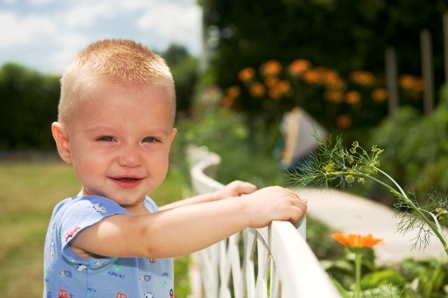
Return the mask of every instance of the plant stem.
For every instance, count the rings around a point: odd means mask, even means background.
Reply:
[[[361,269],[362,253],[358,252],[355,252],[355,296],[356,298],[360,298],[361,288]]]
[[[395,194],[397,198],[403,201],[413,209],[418,215],[431,229],[441,242],[445,251],[448,257],[448,244],[444,234],[439,228],[435,226],[433,222],[428,219],[423,213],[418,206],[417,206],[408,198],[403,190],[393,178],[383,171],[379,169],[377,169],[380,173],[387,177],[399,190],[401,192],[397,192],[394,188],[383,182],[373,177],[368,175],[364,175],[364,176],[373,180],[379,183],[388,188]],[[434,221],[438,224],[437,220]]]
[[[359,175],[370,179],[382,185],[390,190],[397,198],[405,203],[413,209],[414,211],[429,227],[439,239],[443,246],[445,252],[448,257],[448,242],[440,227],[437,220],[435,220],[436,225],[430,220],[423,213],[420,208],[413,203],[407,196],[403,189],[400,186],[393,178],[383,171],[375,167],[375,169],[386,177],[397,187],[398,191],[392,187],[388,184],[372,176],[359,172],[353,170],[340,172],[333,172],[333,174],[340,175]]]

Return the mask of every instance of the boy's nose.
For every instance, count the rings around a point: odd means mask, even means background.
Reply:
[[[141,165],[142,161],[142,158],[138,148],[135,148],[128,146],[124,148],[123,148],[118,159],[119,164],[122,166],[131,167],[135,167]]]

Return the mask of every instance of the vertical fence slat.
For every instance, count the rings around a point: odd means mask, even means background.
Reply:
[[[305,241],[305,228],[306,220],[304,219],[296,228],[290,222],[274,222],[268,227],[261,229],[248,228],[242,231],[242,238],[237,234],[206,249],[201,252],[202,259],[201,263],[203,272],[203,292],[206,298],[227,298],[231,297],[264,298],[288,297],[301,298],[323,297],[327,298],[340,297],[317,259]],[[205,155],[197,159],[197,163],[191,170],[194,189],[198,194],[214,191],[223,187],[223,185],[205,175],[204,171],[207,167],[219,165],[220,157],[213,154]],[[243,256],[239,255],[240,241],[243,241]],[[240,268],[240,256],[244,260]],[[255,270],[257,270],[257,280],[255,280]],[[230,283],[230,275],[232,275],[232,283]],[[233,297],[231,284],[233,284]],[[256,263],[254,259],[257,253]]]

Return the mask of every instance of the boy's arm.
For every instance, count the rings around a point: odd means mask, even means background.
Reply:
[[[72,241],[71,248],[82,257],[86,257],[98,255],[102,256],[163,258],[181,256],[200,250],[228,237],[237,232],[249,226],[256,228],[267,226],[274,220],[297,222],[305,214],[306,204],[292,191],[279,187],[268,187],[242,197],[234,197],[223,200],[194,204],[142,216],[115,215],[104,219],[100,222],[80,232]]]
[[[168,204],[161,207],[160,206],[160,210],[166,210],[188,205],[213,201],[224,199],[231,197],[242,196],[240,195],[252,193],[257,190],[256,186],[250,183],[239,181],[233,181],[227,185],[222,189],[212,193],[208,193],[199,195]]]

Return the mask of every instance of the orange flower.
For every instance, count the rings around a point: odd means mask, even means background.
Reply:
[[[352,72],[351,77],[352,81],[356,83],[357,84],[364,86],[371,86],[375,81],[375,77],[371,72],[365,71],[359,70],[361,71],[356,71]]]
[[[281,91],[281,92],[285,94],[286,93],[290,91],[291,87],[289,81],[283,80],[282,80],[278,82],[277,86]]]
[[[351,104],[355,104],[359,103],[361,98],[361,94],[357,91],[350,91],[345,94],[345,99],[346,103]]]
[[[373,238],[372,234],[368,234],[367,236],[362,236],[359,234],[344,234],[336,233],[331,236],[341,244],[349,248],[355,249],[366,248],[371,248],[376,245],[382,242],[382,239],[377,238]]]
[[[322,79],[321,74],[317,71],[313,70],[309,70],[304,73],[303,78],[304,81],[309,84],[320,84]]]
[[[343,129],[347,129],[351,127],[352,125],[352,119],[349,115],[345,114],[341,115],[339,115],[336,119],[336,125],[341,128]]]
[[[400,75],[399,82],[400,86],[404,89],[413,89],[414,86],[416,82],[416,77],[415,77],[411,75],[402,75],[401,77]]]
[[[268,94],[269,98],[277,100],[281,98],[283,95],[283,94],[279,88],[271,88],[270,90],[269,88]]]
[[[227,88],[226,91],[228,97],[233,99],[237,98],[240,94],[240,88],[237,86],[231,86]]]
[[[371,96],[374,101],[383,101],[387,99],[388,97],[388,91],[384,88],[377,88],[372,91]]]
[[[243,82],[246,82],[253,78],[255,74],[255,70],[251,67],[247,67],[239,71],[238,75],[239,79]]]
[[[296,59],[298,60],[294,60],[288,67],[288,73],[292,76],[294,77],[299,75],[310,68],[311,66],[311,62],[307,60],[303,59]]]
[[[326,72],[325,77],[326,83],[330,89],[341,89],[343,83],[338,73],[332,70],[330,70]]]
[[[265,95],[266,91],[266,89],[264,85],[258,82],[254,82],[250,87],[249,91],[251,95],[251,96],[256,97],[262,97]]]
[[[277,77],[270,76],[265,79],[265,85],[269,87],[269,88],[273,88],[278,84],[279,80],[279,78]]]
[[[326,92],[327,99],[329,100],[336,103],[342,103],[344,98],[344,94],[340,91],[330,91]]]
[[[282,69],[282,65],[276,60],[272,59],[263,64],[261,67],[260,72],[265,76],[275,76],[279,74]]]
[[[225,96],[222,101],[222,106],[229,108],[230,107],[234,104],[235,100],[236,99],[228,96]]]

